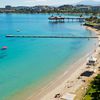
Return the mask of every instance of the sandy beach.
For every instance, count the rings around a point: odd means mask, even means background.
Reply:
[[[78,61],[73,64],[70,68],[63,73],[60,77],[53,81],[49,84],[43,88],[39,91],[38,91],[37,95],[31,95],[27,98],[25,99],[28,100],[63,100],[62,97],[66,94],[73,94],[71,95],[76,96],[77,99],[75,100],[79,100],[79,98],[77,98],[77,95],[79,95],[78,92],[79,89],[80,91],[80,88],[84,90],[83,87],[84,89],[84,85],[88,84],[85,82],[84,83],[84,79],[86,82],[87,78],[85,77],[78,78],[82,72],[83,73],[85,71],[89,70],[93,70],[92,66],[90,69],[87,69],[87,64],[86,66],[87,60],[87,58],[91,56],[91,55],[97,58],[98,60],[99,50],[98,44],[99,44],[97,41],[96,47],[95,45],[94,47],[88,54],[83,57]],[[100,30],[95,29],[90,27],[87,27],[85,28],[97,34],[93,34],[97,36],[98,36],[98,41],[100,40]],[[60,97],[55,98],[56,94],[60,95]],[[98,67],[94,67],[97,69],[98,69]]]

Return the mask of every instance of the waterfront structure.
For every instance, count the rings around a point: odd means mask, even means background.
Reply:
[[[82,12],[86,12],[91,10],[91,6],[89,5],[78,5],[74,6],[77,7],[75,8]]]
[[[97,11],[95,12],[99,11],[100,13],[100,6],[93,6],[91,7],[92,11]]]
[[[91,8],[89,7],[78,7],[79,10],[83,12],[89,11]]]
[[[7,10],[11,10],[13,8],[9,5],[6,5],[5,8]]]
[[[47,19],[50,19],[48,20],[59,21],[64,21],[66,19],[64,17],[60,16],[53,16],[53,15]]]
[[[49,21],[65,21],[65,19],[68,21],[75,21],[84,22],[85,20],[85,18],[80,18],[82,17],[78,18],[72,18],[59,16],[53,16],[53,15],[47,19],[51,20]]]
[[[11,5],[6,5],[5,8],[0,8],[0,13],[8,13],[15,12],[15,11],[14,7],[10,6]]]

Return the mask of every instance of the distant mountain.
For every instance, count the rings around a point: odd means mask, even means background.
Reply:
[[[77,4],[89,5],[96,6],[100,6],[100,2],[99,2],[92,0],[84,0],[80,2]]]

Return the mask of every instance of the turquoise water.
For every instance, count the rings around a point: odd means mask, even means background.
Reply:
[[[81,52],[85,53],[90,49],[91,51],[91,48],[87,49],[85,48],[94,40],[82,39],[39,39],[13,38],[5,38],[6,33],[7,34],[27,34],[32,35],[30,34],[37,35],[55,35],[76,36],[90,36],[93,34],[92,33],[84,28],[81,24],[77,22],[55,23],[49,22],[48,19],[49,15],[47,14],[0,14],[0,49],[2,46],[6,46],[9,48],[6,50],[0,50],[0,100],[6,100],[5,98],[17,93],[17,92],[22,90],[26,87],[32,84],[36,87],[37,83],[45,77],[51,74],[58,69],[66,62],[66,64],[69,64],[71,58],[72,60],[73,56],[77,56]],[[78,17],[76,16],[71,16],[74,17]],[[17,31],[20,30],[19,32]]]

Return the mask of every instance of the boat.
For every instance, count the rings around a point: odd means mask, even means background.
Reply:
[[[1,48],[1,50],[5,50],[9,47],[5,46],[4,46]]]

